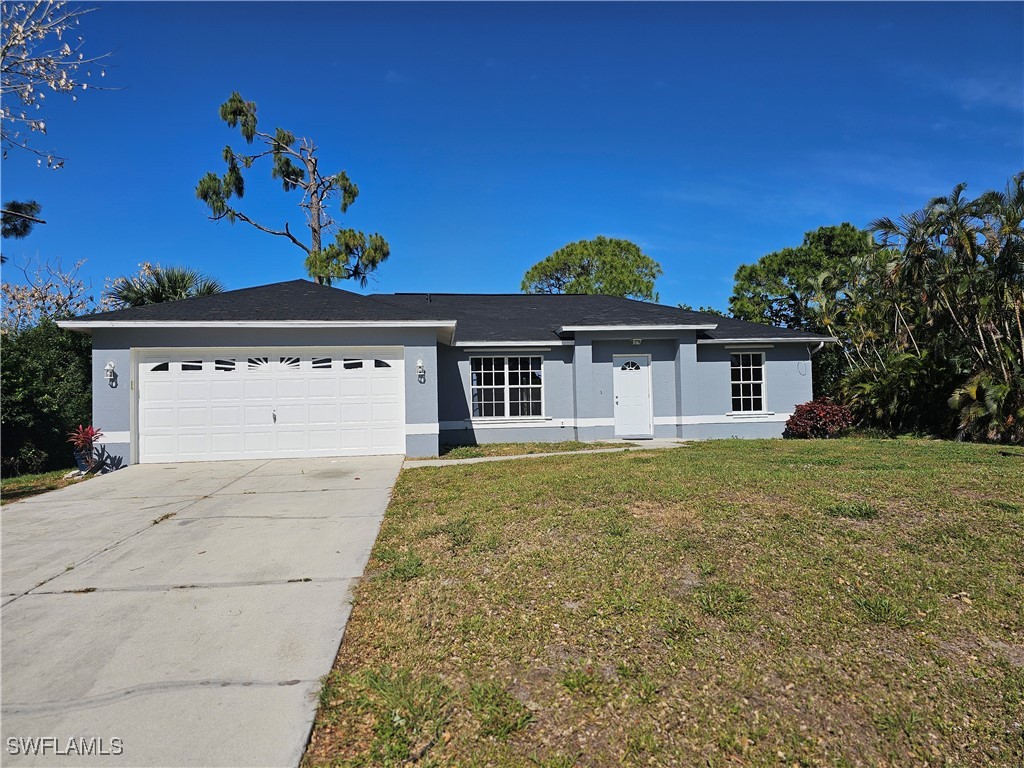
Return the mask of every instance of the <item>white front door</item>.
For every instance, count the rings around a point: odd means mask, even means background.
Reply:
[[[650,359],[648,355],[617,356],[613,357],[614,420],[616,437],[653,437],[650,368]]]
[[[145,350],[137,358],[139,463],[160,462],[380,454],[400,454],[405,452],[405,418],[403,349],[395,348],[309,348],[187,349],[164,352]]]

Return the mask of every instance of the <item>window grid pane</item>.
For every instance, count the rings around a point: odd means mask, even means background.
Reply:
[[[474,357],[470,359],[471,411],[473,418],[510,417],[537,417],[543,415],[542,398],[542,357]]]
[[[733,412],[758,412],[764,410],[764,380],[763,357],[762,353],[742,353],[731,355],[731,400]]]

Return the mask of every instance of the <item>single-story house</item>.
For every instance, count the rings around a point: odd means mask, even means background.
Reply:
[[[126,463],[382,454],[436,455],[440,445],[490,442],[668,438],[777,437],[795,406],[812,398],[812,356],[832,338],[632,300],[600,295],[358,294],[300,279],[207,296],[83,316],[59,324],[93,336],[93,424],[103,430],[106,451]]]

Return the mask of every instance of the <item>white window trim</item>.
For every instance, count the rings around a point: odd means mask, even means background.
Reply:
[[[472,379],[473,372],[471,363],[475,359],[505,359],[505,383],[504,387],[506,415],[500,416],[484,417],[470,416],[469,422],[475,424],[519,423],[533,421],[546,421],[545,387],[544,382],[545,378],[544,361],[543,355],[535,354],[474,354],[469,357],[468,402],[471,415],[473,410],[472,392],[473,388]],[[540,387],[541,395],[541,415],[511,416],[506,414],[510,409],[509,391],[510,387],[509,381],[508,358],[539,358],[541,362],[541,383]]]
[[[766,357],[763,351],[736,351],[730,353],[729,399],[730,403],[730,409],[725,415],[736,418],[753,417],[760,417],[774,415],[774,412],[767,410],[768,395]],[[746,354],[759,356],[761,361],[760,365],[762,373],[760,382],[761,388],[762,410],[737,411],[731,410],[732,400],[732,383],[731,372],[732,371],[732,356]]]

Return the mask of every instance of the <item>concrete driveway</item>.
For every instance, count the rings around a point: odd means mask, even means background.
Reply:
[[[349,613],[350,587],[363,572],[402,461],[401,456],[131,466],[115,473],[1,508],[2,566],[0,625],[2,632],[2,765],[285,766],[299,763],[316,709],[320,678],[331,669]],[[46,755],[24,757],[25,740],[45,738]],[[60,756],[54,752],[117,752],[119,739],[121,755]]]

